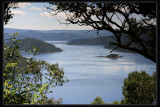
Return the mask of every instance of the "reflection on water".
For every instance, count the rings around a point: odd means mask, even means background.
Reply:
[[[49,94],[48,97],[55,97],[55,99],[59,99],[61,96],[63,100],[63,104],[90,104],[93,100],[95,98],[98,96],[102,97],[102,99],[106,102],[110,102],[110,103],[116,100],[120,101],[123,97],[122,92],[122,87],[124,79],[127,78],[128,73],[135,71],[139,71],[144,70],[151,75],[155,70],[156,72],[156,64],[149,60],[138,54],[128,53],[118,52],[114,52],[112,53],[117,54],[120,56],[124,56],[116,60],[108,59],[110,58],[101,57],[97,57],[95,56],[105,55],[109,55],[110,50],[104,49],[103,46],[86,46],[82,45],[80,46],[74,45],[58,44],[54,44],[58,47],[64,50],[65,51],[54,53],[40,54],[36,56],[37,59],[41,59],[46,61],[52,64],[57,63],[58,63],[61,68],[63,68],[65,75],[70,81],[66,83],[61,87],[56,87],[52,88],[53,94]],[[23,53],[24,57],[27,53]]]

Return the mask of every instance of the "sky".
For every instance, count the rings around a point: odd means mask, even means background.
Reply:
[[[88,30],[93,29],[92,27],[88,26],[80,26],[75,24],[71,24],[68,26],[65,24],[59,24],[61,23],[57,20],[61,20],[63,23],[65,18],[66,20],[66,16],[62,11],[60,14],[53,16],[51,16],[45,8],[45,6],[49,6],[49,3],[45,2],[19,2],[18,4],[18,8],[14,9],[11,10],[11,11],[14,15],[12,19],[11,19],[7,25],[4,25],[4,28],[10,28],[21,29],[38,30]],[[130,16],[133,17],[135,17],[137,19],[141,19],[142,17],[143,16],[134,14]],[[113,15],[113,19],[116,23],[120,24],[120,22],[116,16],[114,17]],[[94,20],[96,20],[96,17],[93,17]],[[123,19],[123,17],[118,17],[121,19]]]
[[[47,11],[45,8],[45,6],[49,6],[49,3],[45,2],[19,2],[18,5],[19,8],[13,9],[11,11],[14,15],[12,19],[11,19],[7,25],[4,25],[4,28],[9,28],[22,29],[39,30],[65,30],[63,29],[70,30],[81,30],[92,29],[91,27],[74,25],[73,24],[68,26],[64,24],[60,24],[59,19],[63,21],[64,21],[65,17],[66,17],[65,14],[61,13],[61,14],[55,16],[51,16]]]

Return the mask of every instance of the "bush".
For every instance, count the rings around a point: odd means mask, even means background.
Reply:
[[[102,99],[101,97],[96,97],[92,103],[90,104],[105,104],[105,103]]]
[[[124,81],[123,91],[124,99],[126,104],[154,104],[156,101],[156,72],[154,72],[152,76],[151,76],[144,71],[139,72],[135,71],[136,72],[133,72],[129,74],[128,75],[128,79],[127,77]]]
[[[19,50],[19,46],[17,46],[17,43],[21,41],[17,40],[16,41],[16,37],[20,35],[17,33],[11,34],[12,36],[13,37],[9,39],[11,44],[13,44],[13,47],[8,47],[5,43],[4,48],[4,61],[3,66],[4,74],[3,72],[4,78],[4,91],[3,96],[4,100],[4,104],[59,104],[63,101],[61,99],[57,101],[52,98],[48,99],[46,95],[53,92],[49,91],[50,88],[63,85],[63,83],[68,82],[68,79],[64,77],[64,71],[58,67],[58,64],[50,64],[44,61],[38,60],[38,61],[33,57],[37,54],[36,53],[38,50],[33,47],[33,52],[32,50],[33,55],[32,57],[27,59],[22,57]],[[22,66],[24,64],[27,66]],[[19,60],[22,59],[24,60]]]
[[[128,78],[125,79],[123,83],[124,83],[123,88],[122,86],[124,98],[119,102],[116,100],[112,102],[114,103],[105,103],[108,104],[155,104],[157,102],[156,97],[156,72],[153,73],[152,76],[151,76],[144,71],[139,72],[135,71],[136,72],[132,72],[128,74]],[[96,97],[92,103],[90,104],[105,104],[103,100],[99,97]]]

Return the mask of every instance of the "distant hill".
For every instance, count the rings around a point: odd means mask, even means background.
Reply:
[[[4,28],[4,39],[10,38],[9,37],[8,33],[14,33],[16,32],[20,34],[21,36],[17,37],[21,39],[29,37],[30,38],[34,38],[45,41],[68,41],[78,39],[83,39],[94,38],[98,36],[97,31],[95,30],[34,30],[18,29],[8,28]],[[99,33],[99,35],[103,36],[107,36],[112,34],[111,32],[104,30],[100,30]]]
[[[16,34],[16,32],[20,33],[26,31],[30,31],[25,29],[20,29],[8,28],[4,28],[4,33],[11,33],[15,32]]]
[[[110,36],[106,36],[108,37],[104,36],[98,37],[90,39],[80,39],[74,40],[67,42],[67,45],[102,45],[105,47],[103,48],[109,49],[113,49],[117,46],[113,46],[112,44],[112,47],[109,43],[109,42],[113,42],[116,41],[112,38],[113,36],[114,35]],[[119,48],[118,48],[114,51],[125,52],[132,52],[130,51],[125,49]],[[124,38],[126,37],[123,37],[122,40],[123,41],[127,42],[128,41]]]
[[[62,33],[62,32],[75,34],[76,35],[82,37],[82,39],[85,39],[94,38],[98,36],[103,36],[114,35],[112,33],[106,30],[99,30],[99,34],[96,30],[51,30],[43,31],[45,30],[41,31],[43,30],[38,30],[38,32],[47,33]]]
[[[105,45],[112,39],[110,37],[102,36],[100,37],[99,37],[88,39],[78,39],[67,42],[67,45]]]
[[[51,44],[47,43],[43,41],[32,38],[24,38],[26,39],[22,39],[21,42],[22,43],[18,43],[16,44],[20,47],[20,51],[24,51],[29,52],[31,49],[32,51],[32,46],[36,48],[37,49],[41,49],[37,52],[59,52],[63,50],[59,48],[58,48]],[[7,43],[8,46],[11,46],[11,44]]]
[[[32,38],[33,38],[45,41],[67,41],[75,39],[81,39],[82,37],[75,35],[76,34],[61,32],[63,33],[42,33],[35,31],[27,31],[19,33],[21,36],[17,37],[17,39]],[[8,39],[10,37],[9,33],[4,33],[4,39]]]
[[[66,43],[69,45],[104,45],[104,48],[111,49],[113,49],[117,46],[111,45],[110,46],[109,42],[116,42],[115,39],[112,38],[115,38],[114,35],[109,35],[107,36],[102,36],[94,38],[86,39],[81,39],[73,40]],[[132,40],[128,39],[129,38],[128,35],[124,34],[122,34],[121,39],[121,41],[125,44],[129,43],[129,42]],[[146,41],[149,39],[148,36],[147,37],[145,33],[147,32],[145,32],[138,37]],[[132,42],[131,47],[134,47],[140,49],[143,48],[138,45],[140,44],[133,43]],[[118,48],[114,51],[130,52],[131,52],[131,51],[120,48]],[[145,26],[144,28],[149,31],[152,27],[150,26]],[[152,26],[155,27],[157,26]]]

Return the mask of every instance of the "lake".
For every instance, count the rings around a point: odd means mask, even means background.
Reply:
[[[95,57],[98,56],[110,55],[110,50],[103,48],[103,46],[99,45],[100,46],[92,45],[66,45],[65,42],[59,42],[51,41],[48,43],[51,43],[60,48],[64,50],[65,51],[53,53],[39,54],[35,57],[38,59],[44,60],[51,64],[58,63],[61,68],[63,68],[65,75],[69,80],[69,82],[64,84],[62,87],[55,87],[52,89],[53,93],[48,94],[48,98],[53,97],[57,100],[61,97],[62,97],[63,104],[89,104],[98,96],[102,98],[105,102],[106,104],[107,102],[111,103],[115,100],[116,100],[120,101],[123,97],[122,92],[122,87],[124,79],[128,77],[128,73],[135,71],[139,71],[144,70],[151,75],[155,70],[156,72],[156,64],[148,59],[147,59],[139,54],[130,53],[116,52],[112,52],[113,54],[117,54],[120,56],[124,56],[117,59],[111,59],[103,57]],[[21,55],[26,56],[26,52]]]

